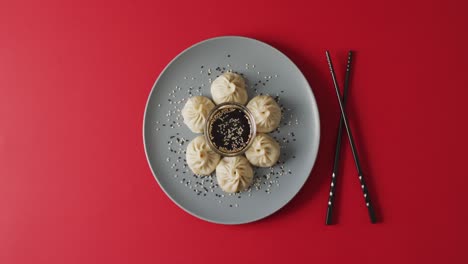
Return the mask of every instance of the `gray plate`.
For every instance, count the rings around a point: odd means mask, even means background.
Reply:
[[[148,162],[157,181],[165,192],[176,204],[189,213],[207,221],[224,224],[241,224],[261,219],[280,209],[296,195],[307,179],[315,162],[319,144],[320,132],[319,115],[315,99],[307,81],[295,64],[283,54],[274,48],[257,40],[241,37],[218,37],[201,42],[187,49],[170,62],[157,79],[149,96],[145,112],[143,128],[143,138]],[[254,168],[255,174],[254,183],[249,190],[237,194],[226,194],[217,186],[215,175],[200,177],[193,175],[186,164],[184,152],[189,141],[197,136],[184,125],[180,112],[188,97],[198,95],[210,97],[210,82],[227,69],[243,74],[247,81],[249,100],[258,94],[268,94],[276,98],[283,109],[283,118],[279,129],[269,134],[281,144],[281,154],[279,163],[271,168]]]

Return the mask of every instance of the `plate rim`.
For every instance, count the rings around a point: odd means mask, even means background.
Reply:
[[[187,213],[199,219],[212,223],[224,225],[240,225],[255,222],[270,216],[280,210],[290,202],[302,189],[309,178],[317,160],[318,151],[320,146],[321,130],[320,119],[320,115],[316,99],[312,90],[312,88],[309,82],[297,65],[286,55],[278,49],[267,43],[253,38],[233,35],[227,35],[223,36],[213,37],[198,42],[190,46],[179,53],[165,66],[156,79],[148,95],[143,115],[142,129],[144,150],[148,165],[155,179],[159,186],[171,201]],[[295,193],[280,206],[275,210],[265,215],[248,220],[239,222],[240,221],[225,222],[217,221],[194,213],[177,202],[172,196],[164,187],[158,179],[157,175],[152,166],[148,154],[145,133],[147,114],[149,103],[152,97],[158,82],[167,70],[173,63],[175,61],[184,54],[196,46],[203,45],[204,43],[221,39],[231,39],[229,38],[237,39],[241,39],[256,42],[267,47],[272,49],[285,57],[302,76],[304,79],[307,86],[309,87],[308,94],[313,103],[313,108],[315,108],[317,124],[315,131],[317,135],[316,140],[316,147],[312,155],[314,159],[308,174]]]

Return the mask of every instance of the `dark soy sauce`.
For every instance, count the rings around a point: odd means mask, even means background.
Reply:
[[[251,126],[249,118],[245,112],[236,108],[224,108],[214,115],[209,130],[209,134],[210,140],[214,146],[216,148],[222,152],[227,153],[235,153],[244,150],[250,141],[251,133]]]

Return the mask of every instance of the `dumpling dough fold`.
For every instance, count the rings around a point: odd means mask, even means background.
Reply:
[[[257,132],[266,133],[272,132],[274,130],[279,126],[281,119],[281,110],[279,106],[276,102],[271,96],[267,95],[260,95],[255,97],[247,104],[247,108],[249,109],[253,116],[256,123]]]
[[[186,154],[186,158],[187,164],[192,171],[194,173],[201,176],[205,176],[211,174],[216,168],[220,160],[221,156],[212,150],[208,145],[204,136],[199,136],[194,139],[188,144]]]
[[[197,133],[203,133],[205,125],[209,114],[214,107],[214,103],[208,98],[203,96],[195,96],[190,98],[189,98],[187,102],[183,108],[181,113],[185,123],[192,132]]]
[[[230,193],[239,192],[244,190],[248,188],[251,184],[253,180],[253,170],[247,159],[243,156],[237,156],[233,157],[225,157],[221,160],[216,168],[216,175],[218,184],[223,191]]]
[[[211,85],[211,92],[213,99],[213,101],[217,104],[228,102],[235,102],[244,105],[246,104],[248,97],[244,78],[240,75],[235,73],[230,72],[226,72],[214,80]]]
[[[254,139],[252,145],[246,150],[245,154],[248,160],[252,165],[260,167],[270,167],[276,164],[279,158],[280,154],[280,146],[276,140],[269,136],[265,134],[258,134]]]

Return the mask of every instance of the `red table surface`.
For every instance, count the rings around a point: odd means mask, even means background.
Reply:
[[[468,76],[467,1],[365,1],[258,2],[254,1],[195,1],[182,3],[177,1],[112,1],[100,3],[93,1],[1,1],[0,6],[0,263],[363,263],[468,263],[468,231],[466,154],[468,129],[465,110],[468,93]],[[254,223],[236,226],[217,225],[200,220],[186,213],[169,200],[155,181],[146,161],[142,139],[142,123],[145,104],[155,79],[170,60],[187,47],[205,39],[222,35],[240,35],[258,39],[279,48],[297,64],[310,82],[320,110],[322,139],[317,161],[308,181],[298,195],[284,208],[270,217]],[[347,50],[352,48],[356,53],[349,105],[349,116],[381,222],[370,225],[348,143],[344,144],[342,175],[337,193],[336,226],[325,226],[324,222],[339,111],[324,53],[326,49],[331,50],[338,76],[342,82]]]

